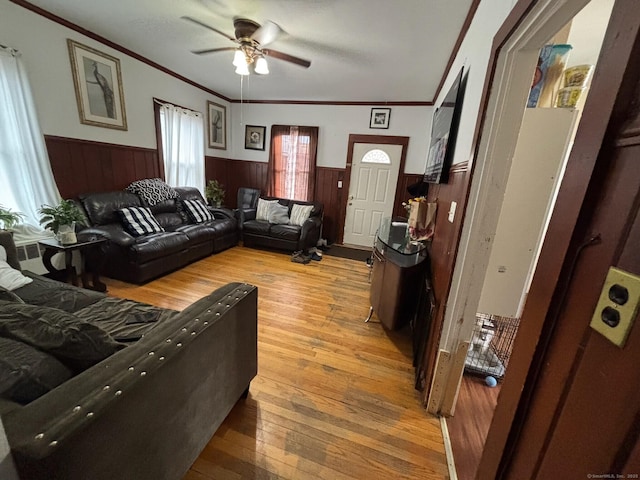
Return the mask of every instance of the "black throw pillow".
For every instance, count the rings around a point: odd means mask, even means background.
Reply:
[[[80,320],[72,314],[55,308],[16,303],[2,302],[0,306],[0,336],[22,342],[52,355],[78,373],[108,357],[126,346],[117,342],[106,332],[97,326]]]
[[[9,339],[0,337],[0,397],[22,404],[27,404],[71,378],[73,374],[68,368],[55,358],[24,343]]]

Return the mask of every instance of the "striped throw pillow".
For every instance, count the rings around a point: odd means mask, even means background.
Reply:
[[[201,200],[195,199],[193,200],[183,200],[183,204],[186,212],[189,218],[192,222],[197,224],[213,220],[214,217],[205,204]]]
[[[149,208],[143,207],[128,207],[118,210],[124,228],[133,236],[139,236],[152,233],[164,232],[164,229],[159,224],[151,212]]]
[[[269,215],[270,205],[274,203],[278,203],[278,200],[265,200],[259,197],[256,212],[256,220],[262,220],[269,221]]]
[[[290,217],[289,223],[292,225],[302,226],[307,219],[309,218],[314,207],[313,205],[309,205],[293,204]]]

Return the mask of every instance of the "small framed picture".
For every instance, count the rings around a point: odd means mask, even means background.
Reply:
[[[383,129],[388,129],[389,127],[391,108],[372,108],[371,111],[370,124],[370,128]]]
[[[209,148],[226,150],[226,107],[210,101],[207,101],[208,119],[208,144]]]
[[[67,39],[77,104],[81,123],[96,126],[122,130],[127,130],[127,124],[124,97],[119,59],[110,55],[74,41]]]
[[[245,131],[245,149],[260,150],[265,151],[265,136],[266,126],[257,126],[247,125]]]

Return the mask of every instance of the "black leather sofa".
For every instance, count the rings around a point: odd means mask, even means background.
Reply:
[[[15,346],[2,351],[0,413],[4,430],[0,429],[0,443],[12,453],[0,461],[0,472],[8,473],[11,480],[12,459],[20,480],[181,480],[239,399],[247,395],[250,383],[257,373],[257,287],[239,283],[227,284],[179,312],[112,297],[23,271],[33,282],[9,292],[0,292],[0,316],[7,325],[7,313],[26,306],[30,312],[37,308],[39,319],[58,318],[49,326],[45,320],[26,322],[31,330],[45,326],[41,335],[36,331],[20,342],[5,329],[0,329],[0,341],[22,344],[21,356],[15,357]],[[78,354],[80,345],[76,340],[78,332],[87,331],[87,323],[105,332],[111,342],[121,342],[123,347],[101,359],[93,357],[92,365],[61,379],[51,362],[65,370],[67,355]],[[17,270],[21,269],[10,233],[0,231],[0,244],[6,248],[10,265]],[[31,399],[17,403],[15,387],[6,385],[10,377],[17,377],[21,392],[37,392]],[[97,341],[82,343],[84,352],[98,352]],[[31,341],[43,342],[45,349],[39,350]],[[42,384],[51,388],[41,393]],[[60,325],[69,331],[58,333]]]
[[[237,215],[239,219],[243,245],[250,247],[262,247],[292,251],[305,250],[316,246],[321,234],[323,208],[323,204],[319,202],[308,202],[272,197],[257,197],[253,195],[249,195],[250,200],[255,202],[238,209]],[[287,206],[290,217],[293,204],[308,205],[314,205],[310,215],[302,226],[287,224],[272,224],[267,221],[256,219],[258,198],[268,200],[277,200],[279,204]]]
[[[122,208],[134,206],[146,206],[142,198],[135,194],[124,191],[116,191],[79,195],[78,202],[84,210],[88,227],[83,229],[82,233],[88,235],[97,235],[107,239],[100,265],[89,265],[89,268],[96,268],[108,277],[140,284],[184,266],[194,261],[236,245],[238,241],[237,221],[231,211],[220,209],[211,209],[215,219],[204,223],[194,224],[189,222],[181,207],[180,199],[197,199],[204,200],[197,189],[189,187],[179,187],[174,189],[181,195],[179,199],[170,199],[149,207],[155,218],[165,231],[135,237],[129,234],[122,224],[117,211]]]

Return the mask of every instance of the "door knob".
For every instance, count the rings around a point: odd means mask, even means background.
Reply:
[[[353,200],[354,198],[353,194],[352,196],[351,194],[349,197],[349,200]]]

